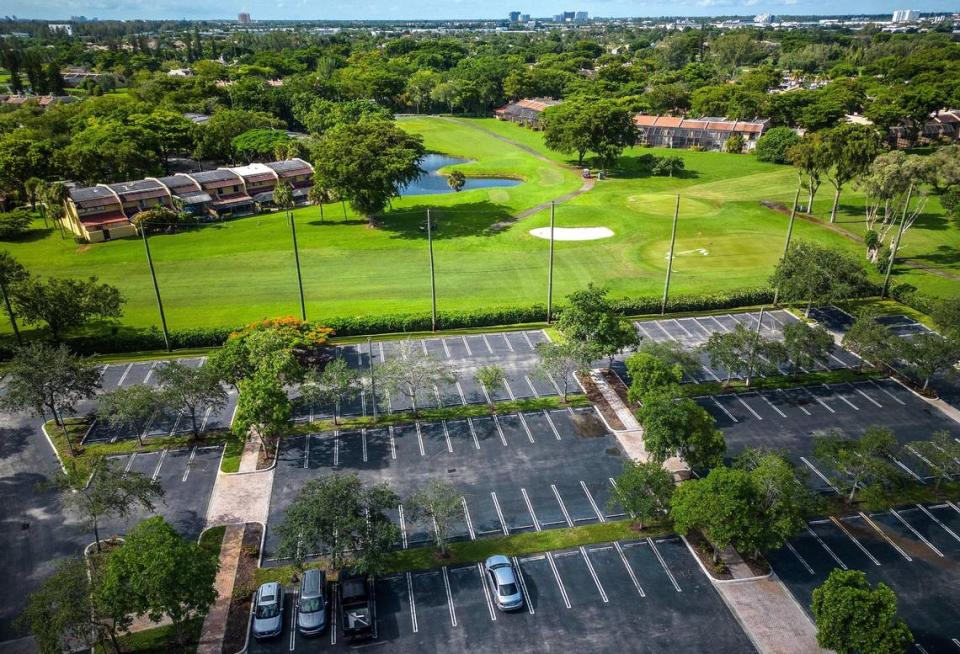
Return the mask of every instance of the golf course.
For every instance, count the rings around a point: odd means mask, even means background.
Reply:
[[[428,209],[435,220],[434,245],[438,309],[457,310],[543,303],[546,299],[549,242],[529,232],[549,225],[549,201],[556,200],[556,226],[566,228],[605,228],[614,234],[601,239],[556,241],[554,290],[557,300],[591,282],[608,287],[613,297],[662,294],[676,194],[681,195],[671,294],[697,294],[764,285],[782,251],[788,216],[761,203],[792,203],[798,176],[792,167],[761,163],[750,155],[635,148],[627,150],[617,170],[590,188],[572,160],[545,147],[540,133],[491,119],[416,117],[398,121],[405,130],[421,134],[428,150],[470,160],[455,167],[469,176],[495,176],[522,179],[518,186],[399,198],[374,225],[336,204],[299,208],[295,214],[308,318],[319,319],[357,315],[429,311],[431,294],[425,216]],[[249,217],[151,237],[150,245],[170,329],[235,325],[270,316],[300,313],[290,227],[280,214]],[[126,299],[122,323],[135,328],[158,324],[156,302],[142,242],[135,239],[80,245],[39,223],[26,239],[4,245],[33,275],[81,278],[92,276],[120,288]],[[932,295],[945,295],[960,280],[960,229],[946,218],[936,199],[931,198],[918,222],[905,234],[894,281],[909,283]],[[863,199],[852,185],[844,191],[838,225],[826,226],[833,190],[825,183],[815,203],[815,218],[797,219],[793,238],[812,240],[863,255],[855,236],[863,232]],[[651,177],[639,170],[639,155],[668,153],[683,157],[686,169],[676,177]],[[935,269],[910,268],[907,262]]]

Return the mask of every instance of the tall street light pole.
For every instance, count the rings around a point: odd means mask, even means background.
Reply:
[[[548,264],[548,283],[547,312],[546,321],[549,325],[552,320],[553,275],[554,263],[555,209],[555,203],[551,200],[550,229]]]
[[[661,315],[665,315],[665,310],[668,299],[675,245],[678,220],[680,199],[680,195],[678,193],[676,197],[675,209],[672,228],[670,249],[669,252],[664,291],[662,299],[661,310]]]
[[[801,190],[801,184],[798,182],[797,190],[795,196],[789,219],[787,232],[781,261],[786,257],[788,252],[792,234],[798,202]],[[776,306],[778,302],[780,291],[780,285],[778,282],[773,300],[773,305]]]
[[[146,225],[141,223],[139,226],[144,244],[146,256],[150,271],[158,307],[165,346],[165,350],[169,352],[171,349],[167,325],[160,292],[147,236],[147,229]]]
[[[291,229],[297,276],[302,321],[307,321],[305,306],[304,292],[301,269],[295,224],[295,219],[291,211],[287,208],[287,214]]]
[[[431,287],[431,296],[432,300],[431,309],[431,325],[433,333],[437,331],[437,316],[435,276],[435,267],[432,240],[432,230],[430,209],[427,209],[427,231],[429,256]]]

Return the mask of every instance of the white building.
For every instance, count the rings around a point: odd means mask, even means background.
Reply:
[[[919,18],[919,12],[916,10],[894,10],[892,17],[892,21],[896,23],[917,21]]]
[[[73,28],[71,24],[48,24],[48,31],[55,33],[61,33],[69,36],[73,36]]]
[[[759,14],[754,17],[754,23],[760,25],[768,25],[772,23],[773,18],[770,14],[762,13],[764,14]]]

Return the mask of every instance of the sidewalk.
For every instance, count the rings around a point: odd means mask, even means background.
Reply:
[[[206,527],[251,522],[266,523],[268,515],[275,468],[259,471],[255,471],[259,454],[259,440],[250,439],[246,445],[242,454],[238,473],[227,474],[219,473],[214,486],[206,518]]]
[[[220,654],[222,647],[233,592],[233,588],[240,555],[245,525],[227,525],[221,547],[220,558],[220,568],[215,581],[218,597],[205,619],[196,654]]]

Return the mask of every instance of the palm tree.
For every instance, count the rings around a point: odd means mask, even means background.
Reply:
[[[320,221],[322,224],[324,217],[324,213],[323,204],[330,201],[330,193],[326,188],[315,180],[314,185],[308,190],[308,201],[315,206],[319,206],[320,212]]]
[[[61,237],[63,237],[62,224],[61,219],[65,212],[64,206],[69,194],[67,187],[62,182],[55,182],[45,186],[42,200],[46,205],[51,214],[51,216],[61,228]]]

